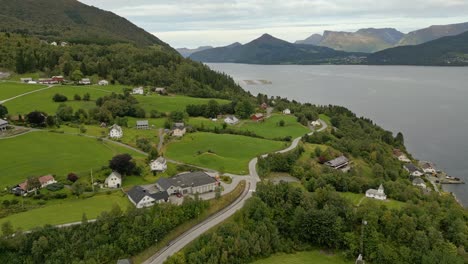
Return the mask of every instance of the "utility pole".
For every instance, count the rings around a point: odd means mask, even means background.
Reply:
[[[363,247],[364,231],[366,224],[367,226],[367,221],[363,220],[362,222],[361,229],[361,234],[360,249],[360,253],[355,263],[358,264],[363,264],[366,262],[363,259],[364,254],[363,253]]]

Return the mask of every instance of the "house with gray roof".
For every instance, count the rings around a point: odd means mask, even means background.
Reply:
[[[179,193],[184,195],[187,194],[204,193],[214,191],[218,185],[217,180],[206,173],[201,171],[197,172],[182,173],[170,178],[160,178],[156,184],[161,191],[166,191],[170,195]]]
[[[421,170],[413,164],[411,163],[407,163],[409,164],[405,164],[403,167],[411,176],[416,177],[420,177],[424,175],[423,171]]]
[[[138,208],[150,207],[157,203],[167,202],[169,197],[168,193],[165,191],[161,191],[153,185],[149,185],[145,186],[136,186],[131,189],[126,193],[130,201]]]
[[[1,119],[0,120],[0,131],[6,131],[8,127],[8,123],[9,125],[8,121]]]
[[[324,164],[332,168],[336,169],[340,169],[344,168],[348,166],[349,162],[348,158],[347,158],[343,155],[335,159],[329,161]]]
[[[379,200],[386,200],[387,197],[386,196],[384,192],[384,188],[382,184],[381,184],[377,190],[374,189],[370,189],[366,191],[366,197],[367,197]]]
[[[185,124],[180,122],[181,123],[175,123],[172,130],[172,135],[177,137],[181,137],[185,135],[186,131],[186,129]]]
[[[418,177],[419,178],[415,178],[412,182],[413,186],[417,186],[422,188],[425,189],[426,189],[427,186],[426,185],[423,179],[422,179]]]
[[[136,121],[136,128],[139,129],[149,129],[149,121],[147,120],[138,120],[140,121]]]

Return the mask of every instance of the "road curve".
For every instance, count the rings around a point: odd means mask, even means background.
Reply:
[[[248,198],[249,199],[256,190],[257,183],[261,181],[261,180],[256,169],[258,158],[254,158],[249,163],[249,175],[244,177],[247,181],[246,188],[241,196],[232,204],[213,216],[207,219],[198,225],[189,230],[171,242],[164,248],[143,263],[144,264],[160,264],[165,262],[169,257],[178,252],[201,235],[210,229],[219,224],[234,214],[238,210],[242,208]],[[285,149],[275,152],[278,153],[284,153],[292,150],[296,148],[302,138],[300,136],[292,141],[291,145]],[[326,130],[328,126],[323,120],[320,120],[322,127],[316,132],[320,132]],[[307,135],[311,135],[315,132],[311,132]],[[263,157],[269,156],[267,154],[262,156]]]

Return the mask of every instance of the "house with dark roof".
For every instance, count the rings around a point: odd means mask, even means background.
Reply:
[[[140,121],[136,121],[136,128],[139,129],[149,129],[149,121],[147,120],[138,120]]]
[[[426,185],[423,179],[422,179],[418,177],[419,178],[415,178],[412,182],[413,185],[416,186],[420,187],[424,189],[426,189],[427,186]]]
[[[334,169],[340,169],[344,168],[348,166],[349,162],[348,158],[345,157],[345,156],[341,156],[337,158],[326,162],[325,165],[326,165]]]
[[[172,130],[172,135],[177,137],[181,137],[185,135],[186,131],[186,129],[185,124],[180,122],[181,123],[175,123]]]
[[[215,190],[218,185],[217,180],[204,172],[196,172],[182,173],[170,178],[160,178],[156,184],[158,188],[162,191],[166,191],[170,195],[179,193],[184,195],[186,194],[190,194],[211,192]]]
[[[169,197],[168,193],[165,191],[161,191],[153,185],[149,185],[145,186],[136,186],[131,189],[126,193],[130,201],[138,208],[150,207],[157,203],[167,202]]]
[[[413,164],[411,163],[407,163],[409,164],[405,164],[403,167],[411,176],[416,177],[420,177],[424,175],[423,171],[422,171],[417,167]]]
[[[436,174],[437,172],[437,171],[434,165],[430,162],[424,161],[422,161],[419,163],[421,167],[424,172],[425,173],[432,174]]]
[[[9,122],[8,124],[8,121],[1,119],[0,120],[0,131],[4,131],[7,130],[8,126]]]

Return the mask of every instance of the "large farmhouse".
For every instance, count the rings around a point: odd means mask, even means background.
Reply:
[[[185,195],[183,194],[188,194],[203,193],[210,192],[215,190],[218,184],[217,180],[204,172],[191,172],[189,173],[183,173],[170,178],[162,178],[158,180],[156,184],[161,191],[166,191],[170,195],[179,193]]]
[[[160,191],[152,185],[145,186],[136,186],[127,192],[128,198],[137,208],[141,208],[153,206],[156,203],[160,203],[167,202],[169,197],[167,191]]]

